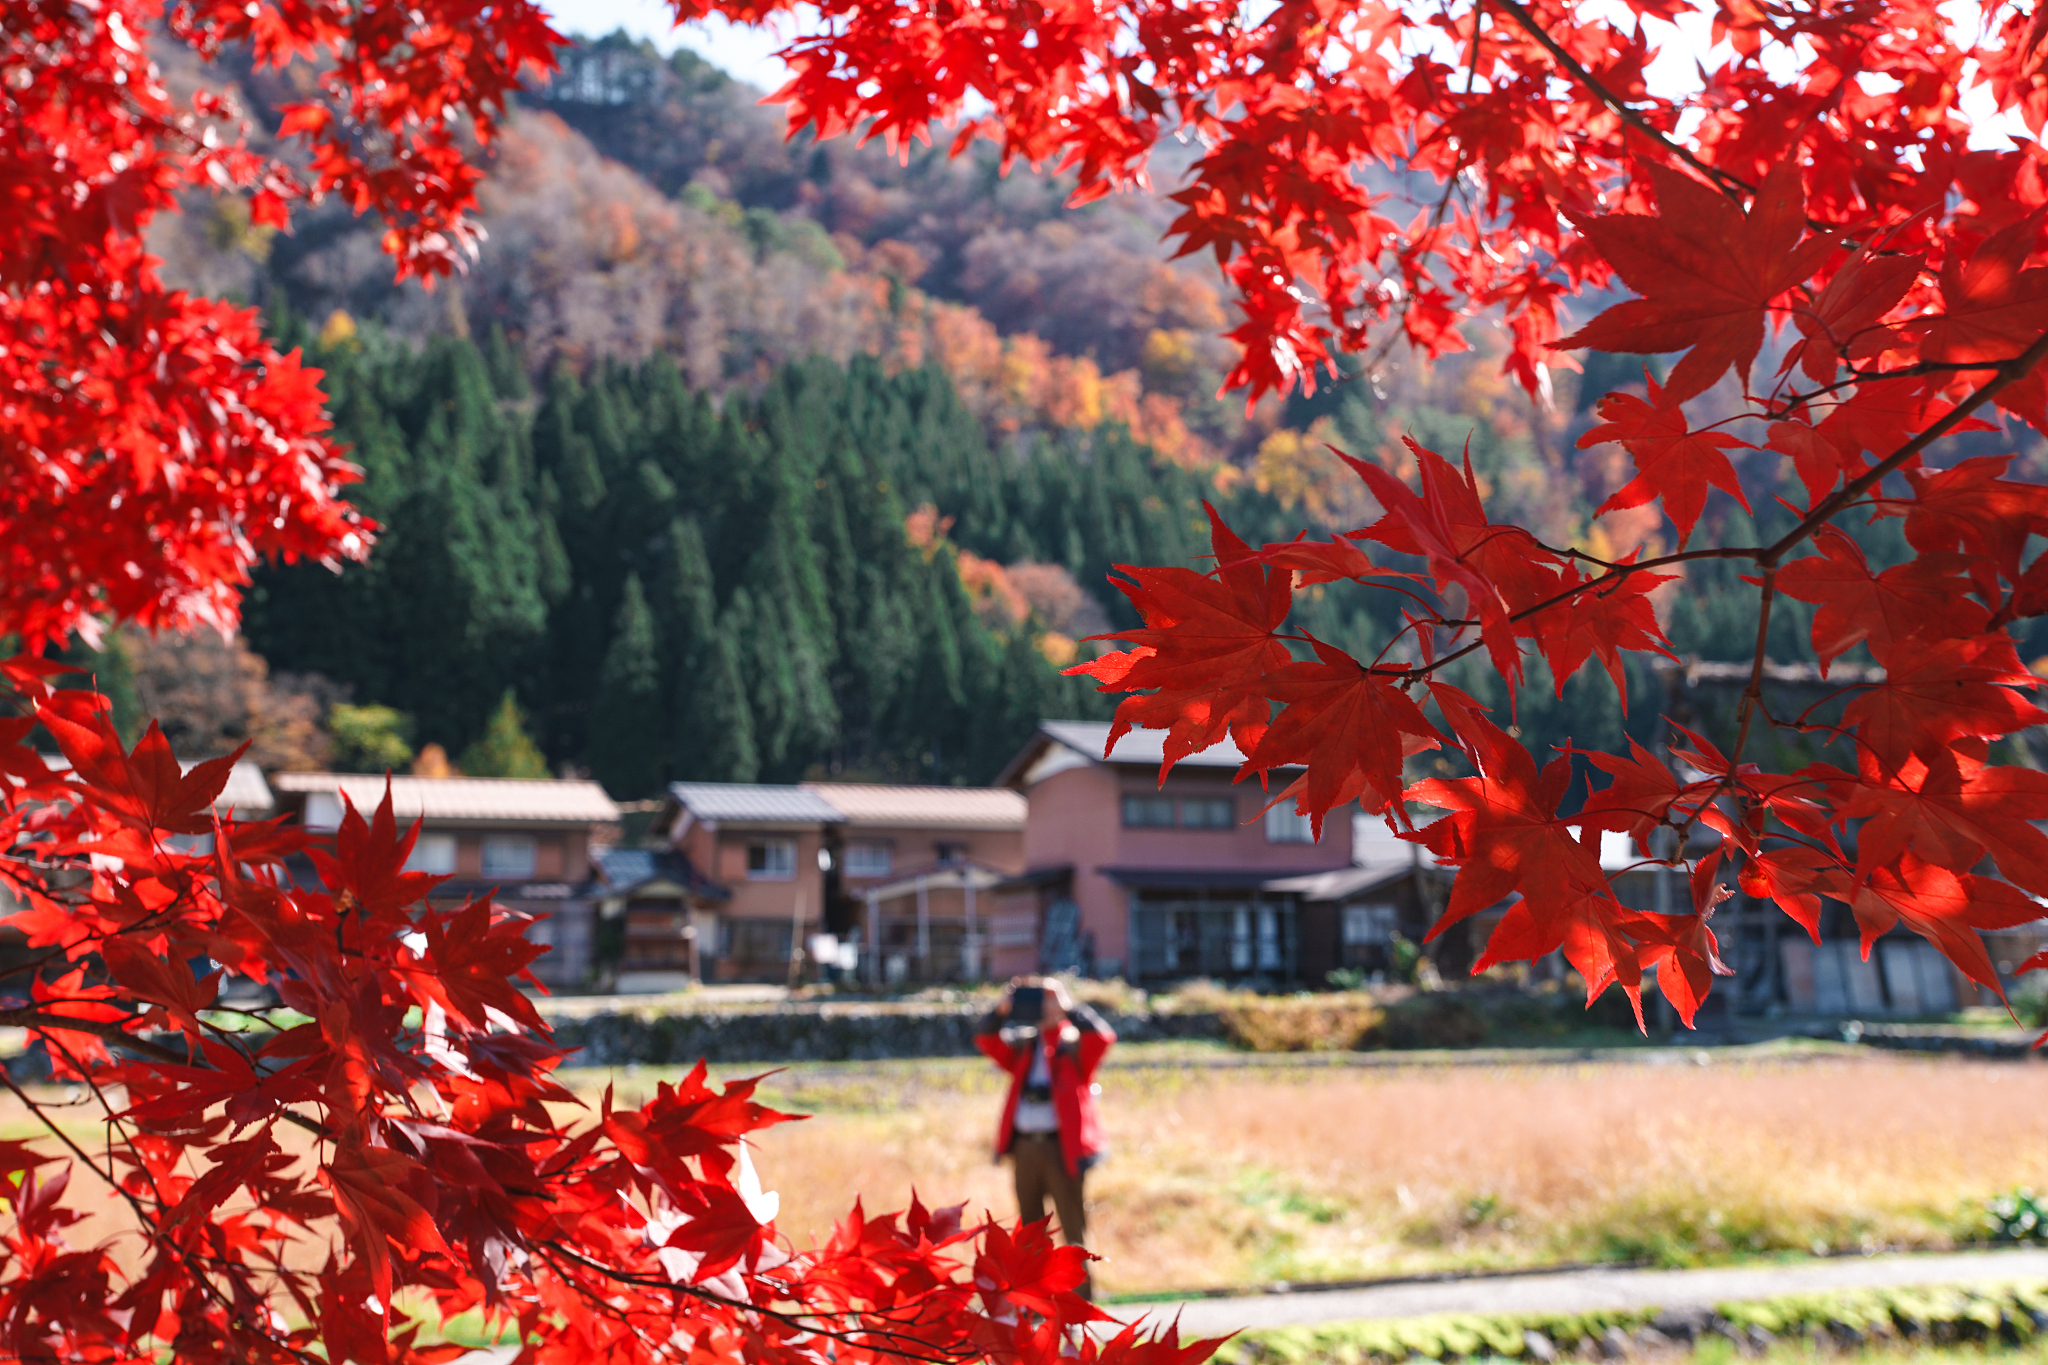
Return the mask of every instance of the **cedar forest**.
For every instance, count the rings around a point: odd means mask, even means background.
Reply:
[[[114,628],[251,627],[314,659],[329,645],[260,621],[266,597],[315,592],[263,563],[331,565],[335,632],[379,609],[378,555],[432,555],[405,522],[458,484],[496,500],[442,618],[466,632],[521,632],[556,688],[568,657],[613,708],[649,707],[681,667],[770,685],[746,735],[760,772],[843,742],[851,765],[974,764],[954,719],[993,678],[1019,708],[1063,695],[1041,664],[1072,644],[1012,568],[1078,574],[1119,553],[1109,649],[1068,666],[1117,695],[1117,722],[1166,729],[1168,763],[1231,735],[1255,777],[1316,822],[1355,801],[1459,870],[1445,925],[1513,897],[1480,965],[1563,951],[1594,994],[1655,984],[1688,1021],[1720,968],[1711,915],[1732,879],[1813,930],[1824,900],[1847,906],[1866,941],[1902,922],[1996,991],[1978,931],[2035,919],[2048,878],[2048,774],[2023,762],[2037,684],[2016,644],[2048,607],[2048,486],[2017,476],[2022,423],[2048,429],[2047,10],[1989,0],[1951,17],[1922,0],[1720,0],[1698,89],[1651,88],[1651,23],[1694,10],[1685,0],[1482,0],[1429,7],[1285,0],[1256,21],[1221,0],[1104,5],[679,2],[753,24],[786,10],[791,126],[902,152],[932,135],[1065,171],[1075,205],[1159,182],[1176,248],[1210,254],[1227,282],[1228,388],[1256,402],[1378,367],[1389,344],[1438,366],[1492,331],[1501,372],[1542,404],[1575,353],[1676,356],[1638,388],[1607,366],[1580,446],[1622,471],[1601,511],[1639,514],[1634,539],[1560,523],[1416,421],[1407,442],[1304,462],[1258,440],[1260,481],[1336,518],[1275,533],[1271,504],[1212,496],[1206,567],[1179,562],[1193,487],[1172,473],[1233,429],[1096,370],[1088,402],[1060,404],[1077,445],[984,446],[963,416],[994,404],[912,361],[911,304],[934,344],[983,334],[910,289],[907,265],[785,300],[787,332],[882,329],[889,343],[764,374],[708,405],[735,352],[708,341],[679,360],[551,372],[525,426],[514,367],[460,346],[395,359],[323,326],[325,375],[249,307],[169,285],[143,234],[218,193],[250,234],[368,214],[398,277],[448,281],[483,252],[484,156],[545,176],[545,149],[502,118],[513,89],[548,72],[559,41],[524,0],[296,5],[6,0],[0,232],[0,630],[19,638],[0,760],[5,880],[32,953],[0,1009],[101,1112],[104,1142],[6,1078],[48,1139],[1,1141],[0,1351],[16,1359],[446,1361],[445,1321],[477,1311],[519,1337],[522,1359],[1199,1362],[1207,1344],[1087,1331],[1080,1251],[950,1210],[854,1211],[819,1247],[791,1247],[748,1159],[745,1134],[782,1117],[699,1071],[638,1108],[573,1113],[546,1027],[515,983],[537,950],[490,900],[436,907],[388,808],[347,818],[333,843],[210,815],[230,757],[182,770],[158,726],[124,748],[108,700],[49,652]],[[1743,687],[1721,723],[1651,735],[1541,734],[1542,699],[1668,654],[1686,609],[1661,584],[1749,602]],[[1607,830],[1688,877],[1691,908],[1653,915],[1620,906],[1595,855]],[[1094,467],[1155,492],[1161,513],[1069,550]],[[894,590],[873,606],[951,625],[915,642],[830,595],[865,538]],[[1771,690],[1770,654],[1800,635],[1839,688],[1800,710]],[[117,1190],[128,1231],[92,1246],[70,1242],[81,1176]],[[234,1019],[216,1007],[226,973],[273,982],[291,1014]],[[2026,133],[1976,147],[1958,105],[1969,86]],[[981,461],[1001,469],[1002,512],[944,505]],[[681,269],[717,196],[664,219]],[[785,660],[722,658],[736,628],[782,638]],[[524,567],[489,553],[524,510],[539,548]],[[905,733],[890,718],[936,694],[953,708]],[[281,859],[304,849],[321,887],[284,882]],[[563,297],[550,315],[561,337],[590,325]],[[489,694],[454,669],[472,727]],[[275,125],[245,129],[243,100],[274,104]]]

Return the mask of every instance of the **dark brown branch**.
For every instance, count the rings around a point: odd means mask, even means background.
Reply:
[[[835,1329],[818,1325],[821,1319],[855,1317],[857,1312],[819,1313],[788,1312],[722,1295],[695,1285],[682,1285],[605,1266],[555,1239],[543,1245],[544,1253],[562,1256],[582,1268],[616,1282],[768,1317],[811,1335],[929,1365],[959,1365],[978,1356],[973,1350],[955,1353],[897,1332]],[[926,1349],[921,1351],[894,1344],[877,1345],[908,1341]]]
[[[1617,586],[1631,574],[1682,562],[1705,559],[1753,559],[1761,552],[1755,547],[1724,547],[1680,552],[1628,564],[1611,564],[1607,573],[1575,585],[1538,603],[1511,614],[1509,622],[1519,622],[1570,600],[1580,594],[1612,583]],[[1484,647],[1482,638],[1443,656],[1423,668],[1402,670],[1416,680]],[[1550,550],[1551,553],[1574,556],[1595,564],[1610,563],[1579,552]],[[1469,620],[1443,620],[1437,624],[1460,627],[1477,624]]]
[[[1701,160],[1698,156],[1651,123],[1638,111],[1613,92],[1539,25],[1533,16],[1516,0],[1490,0],[1504,11],[1583,86],[1622,119],[1704,176],[1726,196],[1740,203],[1744,197],[1755,194],[1755,187]]]
[[[2025,378],[2048,354],[2048,332],[2044,332],[2025,352],[1998,365],[1999,375],[1981,386],[1945,416],[1916,435],[1874,467],[1816,506],[1801,522],[1756,558],[1758,565],[1768,570],[1775,567],[1788,552],[1804,541],[1845,508],[1938,439],[1950,433],[1980,407],[2007,388]]]
[[[119,1021],[88,1020],[53,1014],[33,1008],[0,1010],[0,1026],[24,1027],[33,1030],[57,1030],[92,1035],[158,1060],[181,1066],[191,1064],[190,1058],[169,1047],[127,1032]]]
[[[55,1030],[88,1034],[157,1060],[180,1066],[197,1066],[203,1069],[212,1069],[174,1049],[128,1032],[118,1021],[95,1021],[50,1014],[33,1008],[0,1010],[0,1026],[24,1027],[36,1031]],[[279,1109],[278,1117],[318,1137],[325,1138],[329,1136],[320,1123],[289,1109]]]
[[[1737,737],[1729,758],[1728,772],[1723,781],[1731,781],[1738,766],[1755,716],[1762,706],[1762,686],[1767,658],[1767,638],[1775,596],[1775,573],[1767,567],[1760,586],[1759,618],[1754,656],[1740,708],[1740,717]]]

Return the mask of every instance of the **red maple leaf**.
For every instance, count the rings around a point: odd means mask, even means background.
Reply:
[[[1437,747],[1440,736],[1408,694],[1386,677],[1372,673],[1345,652],[1313,640],[1317,661],[1292,663],[1268,676],[1265,694],[1284,706],[1242,768],[1241,776],[1299,764],[1307,770],[1274,801],[1295,798],[1297,811],[1310,817],[1314,836],[1319,839],[1325,814],[1333,809],[1357,800],[1369,814],[1382,814],[1402,790],[1402,761],[1411,754]]]
[[[1923,860],[1907,852],[1894,867],[1877,868],[1857,886],[1850,900],[1861,934],[1863,954],[1867,960],[1874,941],[1900,921],[1930,941],[1967,976],[2005,998],[2002,984],[1977,931],[2017,927],[2042,918],[2042,906],[2014,886],[1993,878],[1963,873]]]
[[[1958,872],[1968,871],[1988,853],[2004,877],[2035,895],[2048,895],[2048,840],[2032,822],[2048,819],[2048,773],[2008,766],[1988,766],[1944,749],[1931,762],[1912,757],[1888,780],[1857,779],[1817,766],[1807,771],[1818,780],[1832,780],[1844,817],[1865,820],[1858,832],[1856,874],[1859,883],[1878,868],[1894,866],[1905,853]]]
[[[1923,359],[1949,364],[2006,361],[2018,356],[2048,331],[2048,266],[2027,266],[2040,237],[2045,208],[2003,228],[1966,257],[1957,252],[1944,261],[1940,280],[1945,312],[1917,322]],[[1994,399],[1998,406],[2023,417],[2039,430],[2048,431],[2048,366],[2036,365],[2030,374],[2001,391]],[[1965,375],[1963,381],[1973,387],[1982,379]]]
[[[1649,400],[1618,391],[1601,398],[1596,411],[1606,424],[1587,431],[1577,443],[1581,449],[1609,441],[1619,441],[1635,460],[1638,475],[1603,502],[1594,515],[1642,505],[1660,497],[1684,545],[1703,511],[1708,485],[1720,488],[1735,497],[1747,511],[1749,506],[1726,449],[1751,448],[1750,443],[1721,431],[1691,431],[1683,411],[1665,401],[1668,391],[1648,380]]]
[[[1522,629],[1535,638],[1550,667],[1559,697],[1570,677],[1596,653],[1616,687],[1624,711],[1627,707],[1626,675],[1617,651],[1624,649],[1658,653],[1673,659],[1648,594],[1677,576],[1643,571],[1628,574],[1618,581],[1577,593],[1567,600],[1524,619]],[[1559,592],[1593,581],[1580,573],[1575,565],[1567,565],[1559,581]],[[1633,551],[1622,563],[1632,562],[1637,556]]]
[[[1776,589],[1817,607],[1810,633],[1824,676],[1834,659],[1859,643],[1866,643],[1879,663],[1890,665],[1898,645],[1917,636],[1933,639],[1976,635],[1988,626],[1990,612],[1968,597],[1972,583],[1960,570],[1966,562],[1958,555],[1928,554],[1874,574],[1860,546],[1842,531],[1827,525],[1814,535],[1819,554],[1790,561],[1776,572]]]
[[[1891,335],[1875,325],[1902,301],[1918,276],[1922,262],[1918,255],[1878,252],[1864,245],[1837,271],[1809,307],[1795,310],[1794,321],[1805,340],[1788,350],[1781,368],[1788,369],[1797,362],[1808,379],[1823,384],[1833,382],[1842,358],[1859,359],[1881,351]]]
[[[1780,420],[1767,427],[1766,448],[1789,457],[1794,461],[1795,470],[1806,488],[1810,503],[1817,503],[1846,477],[1853,480],[1868,466],[1852,452],[1845,453],[1823,431],[1800,420]]]
[[[1496,669],[1515,686],[1521,679],[1521,660],[1511,613],[1536,605],[1554,593],[1558,579],[1554,558],[1523,528],[1489,523],[1483,509],[1467,451],[1463,472],[1437,454],[1404,437],[1418,464],[1423,494],[1419,497],[1385,470],[1369,462],[1343,457],[1364,481],[1386,514],[1363,533],[1397,552],[1424,558],[1440,592],[1457,586],[1478,617],[1483,641]]]
[[[1960,551],[1985,558],[2009,583],[2021,577],[2021,562],[2030,535],[2048,532],[2048,486],[2002,478],[2011,456],[1988,456],[1969,459],[1943,471],[1905,469],[1915,497],[1903,505],[1906,538],[1922,553]],[[1885,509],[1897,516],[1900,504],[1892,503]]]
[[[1146,621],[1142,628],[1100,637],[1132,641],[1136,646],[1065,670],[1096,678],[1100,692],[1158,689],[1152,696],[1129,697],[1119,704],[1105,754],[1135,725],[1167,729],[1161,782],[1177,760],[1212,746],[1229,733],[1246,754],[1256,748],[1270,712],[1263,694],[1265,676],[1289,663],[1292,657],[1277,636],[1291,604],[1291,572],[1258,564],[1254,552],[1223,523],[1212,507],[1209,511],[1217,570],[1208,576],[1187,568],[1118,568],[1129,577],[1115,581]]]
[[[1773,165],[1747,214],[1723,195],[1673,169],[1650,163],[1644,169],[1656,191],[1659,216],[1620,214],[1572,219],[1600,254],[1641,297],[1609,307],[1578,332],[1551,344],[1557,349],[1584,347],[1613,352],[1659,353],[1691,348],[1670,372],[1658,401],[1668,408],[1704,392],[1733,366],[1745,381],[1762,343],[1771,304],[1806,280],[1835,244],[1828,234],[1805,237],[1806,219],[1799,166],[1787,157]]]
[[[1751,856],[1744,864],[1738,880],[1744,892],[1752,896],[1773,900],[1786,914],[1805,928],[1814,943],[1820,943],[1819,922],[1822,896],[1847,902],[1852,882],[1851,870],[1828,851],[1804,845],[1792,845]]]
[[[1716,880],[1722,851],[1716,850],[1697,861],[1690,877],[1695,909],[1690,915],[1624,914],[1621,923],[1623,932],[1638,945],[1638,962],[1642,968],[1656,967],[1659,990],[1688,1027],[1692,1027],[1698,1008],[1708,994],[1713,977],[1735,974],[1721,959],[1711,921],[1716,906],[1732,894]]]
[[[1920,641],[1896,658],[1884,681],[1870,686],[1844,708],[1843,719],[1883,773],[1894,773],[1915,756],[1932,763],[1961,739],[1993,739],[2048,720],[2048,714],[2025,699],[2017,689],[2033,690],[2041,682],[2019,662],[2010,638],[2002,632],[1963,639]]]
[[[1473,969],[1475,973],[1501,961],[1540,957],[1561,947],[1587,983],[1589,1001],[1618,977],[1639,1007],[1637,958],[1618,928],[1622,908],[1614,898],[1594,850],[1571,834],[1556,808],[1574,778],[1569,756],[1560,756],[1538,772],[1528,750],[1493,724],[1467,696],[1440,684],[1431,692],[1481,775],[1471,778],[1425,780],[1410,787],[1405,797],[1453,812],[1413,836],[1458,870],[1446,910],[1426,939],[1518,892]]]

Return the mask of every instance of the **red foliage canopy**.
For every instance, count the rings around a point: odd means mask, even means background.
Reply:
[[[1373,464],[1353,461],[1385,516],[1328,544],[1244,545],[1219,524],[1212,575],[1134,566],[1122,586],[1146,621],[1124,649],[1079,668],[1125,699],[1118,722],[1167,728],[1169,763],[1231,734],[1247,757],[1241,777],[1300,769],[1281,796],[1314,821],[1354,798],[1405,830],[1411,801],[1452,812],[1414,837],[1460,871],[1447,925],[1505,895],[1517,897],[1481,962],[1565,952],[1594,993],[1661,963],[1666,993],[1688,1020],[1721,964],[1709,924],[1724,867],[1813,929],[1822,895],[1848,904],[1868,941],[1903,919],[1987,988],[2000,989],[1975,931],[2036,919],[2047,870],[2035,771],[1993,764],[1992,743],[2042,720],[2010,631],[2048,606],[2048,562],[2029,553],[2048,523],[2048,489],[2007,477],[2007,457],[1929,467],[1928,448],[1995,411],[2048,432],[2048,152],[2048,9],[1993,0],[1951,17],[1930,0],[1767,2],[1475,0],[1428,6],[1284,0],[1256,17],[1222,0],[1134,0],[1080,7],[1007,0],[882,5],[870,0],[680,0],[679,11],[794,23],[786,99],[798,124],[906,142],[943,117],[1019,156],[1073,171],[1080,201],[1141,180],[1160,136],[1193,137],[1204,152],[1174,196],[1181,250],[1212,249],[1239,291],[1243,357],[1230,382],[1257,396],[1313,380],[1334,347],[1363,351],[1387,322],[1428,357],[1465,348],[1459,325],[1489,319],[1508,331],[1506,369],[1540,400],[1566,348],[1678,355],[1663,384],[1606,396],[1584,444],[1619,442],[1637,469],[1608,507],[1659,505],[1675,525],[1681,552],[1619,562],[1488,521],[1472,473],[1418,448],[1419,495]],[[1567,816],[1569,765],[1543,765],[1443,678],[1444,666],[1479,649],[1513,689],[1532,643],[1559,685],[1595,656],[1620,683],[1622,651],[1667,652],[1649,590],[1687,562],[1712,557],[1753,564],[1761,605],[1756,654],[1729,749],[1682,748],[1683,777],[1648,754],[1588,756],[1615,780]],[[1292,590],[1343,579],[1385,591],[1413,559],[1375,564],[1361,540],[1422,561],[1428,601],[1369,662],[1287,629]],[[1860,642],[1876,660],[1829,726],[1766,711],[1763,648],[1780,594],[1817,604],[1813,643],[1824,663]],[[1795,526],[1772,543],[1684,549],[1715,488],[1749,505],[1734,451],[1758,484],[1803,488]],[[1596,856],[1601,830],[1633,833],[1647,861],[1679,865],[1696,891],[1691,915],[1647,916],[1622,906]],[[1744,759],[1757,720],[1837,737],[1854,761],[1773,775]],[[1650,21],[1711,24],[1713,46],[1694,90],[1652,90]],[[1835,524],[1853,516],[1902,518],[1915,559],[1874,569]],[[1404,758],[1439,743],[1457,749],[1478,776],[1407,784]],[[1974,85],[1988,110],[2035,135],[1977,148],[1960,103]],[[1620,285],[1634,292],[1565,336],[1560,309],[1573,295]],[[1405,224],[1392,219],[1388,184],[1435,186]],[[1718,836],[1698,859],[1684,837],[1703,827]],[[1773,374],[1757,371],[1772,336],[1784,339]]]
[[[17,660],[6,674],[33,714],[0,722],[7,788],[0,837],[15,854],[0,874],[26,907],[11,917],[34,955],[25,995],[0,1008],[0,1022],[34,1032],[60,1080],[82,1087],[99,1103],[106,1139],[77,1140],[76,1120],[4,1073],[0,1083],[47,1128],[48,1141],[0,1143],[0,1355],[33,1360],[316,1361],[435,1362],[461,1354],[437,1328],[474,1312],[540,1362],[660,1360],[1002,1362],[1198,1365],[1214,1344],[1077,1331],[1106,1317],[1077,1296],[1086,1253],[1053,1245],[1045,1225],[968,1227],[959,1208],[870,1215],[857,1203],[823,1245],[797,1253],[775,1234],[776,1195],[763,1190],[746,1151],[749,1135],[787,1118],[754,1100],[754,1081],[711,1085],[702,1066],[640,1107],[585,1110],[551,1075],[564,1058],[519,983],[539,949],[524,937],[524,919],[481,900],[450,909],[425,902],[438,878],[402,870],[417,833],[397,828],[387,799],[369,819],[349,808],[330,851],[280,823],[217,822],[211,812],[234,758],[181,768],[156,727],[124,753],[99,696],[48,689],[48,670]],[[287,1014],[224,1007],[220,984],[227,974],[274,984]],[[118,1231],[84,1244],[64,1232],[111,1198]],[[303,849],[318,867],[320,891],[286,883],[279,862]],[[47,764],[19,741],[40,723],[68,762]]]
[[[1139,180],[1162,133],[1200,143],[1173,231],[1185,250],[1213,249],[1241,295],[1239,384],[1253,397],[1296,383],[1385,323],[1432,357],[1464,347],[1459,326],[1499,318],[1513,375],[1541,397],[1560,346],[1682,353],[1662,387],[1603,399],[1599,431],[1637,461],[1616,506],[1661,505],[1684,538],[1711,496],[1781,461],[1805,494],[1780,539],[1615,561],[1489,521],[1472,471],[1418,449],[1419,491],[1360,461],[1382,519],[1337,539],[1251,547],[1217,525],[1214,570],[1129,568],[1145,629],[1086,670],[1126,699],[1120,719],[1169,730],[1169,760],[1234,736],[1250,776],[1299,769],[1282,795],[1315,820],[1356,799],[1462,870],[1447,923],[1512,895],[1487,961],[1565,951],[1593,991],[1656,974],[1688,1019],[1721,966],[1710,921],[1724,871],[1813,929],[1825,898],[1848,905],[1867,942],[1902,921],[1995,989],[1978,931],[2034,918],[2048,886],[2048,775],[1994,761],[1994,742],[2040,720],[2011,630],[2048,609],[2048,489],[2008,477],[2007,456],[1929,466],[1930,447],[1995,410],[2048,429],[2048,160],[2035,140],[1973,149],[1958,103],[1971,84],[2038,136],[2048,115],[2048,10],[1989,0],[1963,25],[1928,1],[1456,0],[1432,6],[1285,0],[1251,20],[1236,1],[678,0],[679,14],[792,15],[795,123],[904,141],[969,110],[957,137],[1074,170],[1082,200]],[[698,1074],[638,1109],[566,1121],[553,1048],[514,983],[532,955],[515,918],[487,904],[432,908],[388,811],[349,817],[313,891],[285,886],[275,868],[299,835],[208,820],[225,764],[183,772],[156,731],[124,754],[91,693],[50,691],[47,664],[9,665],[19,715],[0,721],[0,873],[38,956],[1,1009],[103,1106],[107,1142],[0,1143],[0,1351],[23,1358],[307,1360],[445,1360],[414,1324],[478,1307],[519,1332],[529,1359],[1054,1359],[1082,1321],[1078,1254],[941,1211],[849,1219],[823,1248],[795,1255],[777,1240],[743,1138],[779,1116]],[[316,376],[266,347],[249,312],[164,290],[140,237],[187,186],[250,194],[257,221],[282,224],[293,200],[329,193],[384,216],[400,273],[445,273],[474,247],[466,138],[487,139],[506,92],[556,41],[529,0],[178,0],[162,39],[314,66],[323,94],[285,119],[296,162],[252,155],[218,95],[173,100],[145,52],[159,13],[135,1],[0,0],[0,631],[39,646],[108,617],[164,626],[226,621],[258,555],[359,558],[371,535],[336,496],[352,471],[322,435]],[[1533,645],[1556,676],[1666,647],[1650,588],[1709,556],[1753,567],[1762,623],[1738,722],[1727,742],[1587,756],[1608,781],[1568,815],[1566,760],[1541,761],[1441,673],[1478,650],[1513,686]],[[1829,728],[1853,758],[1775,774],[1744,758],[1755,723],[1814,729],[1764,708],[1762,643],[1779,596],[1811,602],[1823,661],[1861,644],[1875,657]],[[1342,581],[1409,594],[1408,626],[1368,662],[1287,630],[1294,590]],[[1655,916],[1622,907],[1595,852],[1610,829],[1688,872],[1693,910]],[[1691,94],[1648,90],[1648,18],[1703,18],[1720,45]],[[272,981],[304,1023],[242,1031],[215,1007],[224,971]],[[84,1180],[116,1190],[129,1232],[89,1247],[66,1240]],[[1901,517],[1911,559],[1874,567],[1837,527],[1851,516]],[[1081,1360],[1195,1361],[1204,1350],[1122,1336],[1077,1345]],[[1565,300],[1619,282],[1635,294],[1562,337]],[[1438,187],[1406,224],[1388,218],[1387,170]],[[1443,745],[1474,773],[1408,784],[1405,759]],[[56,769],[27,744],[38,723],[70,760]],[[1757,367],[1773,335],[1790,342],[1773,374]],[[1408,830],[1409,802],[1449,813]]]

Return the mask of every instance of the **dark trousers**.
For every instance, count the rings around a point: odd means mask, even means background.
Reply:
[[[1069,1245],[1084,1246],[1086,1241],[1086,1218],[1083,1188],[1085,1172],[1077,1176],[1066,1171],[1057,1134],[1018,1134],[1014,1135],[1011,1150],[1017,1200],[1021,1219],[1028,1222],[1045,1218],[1048,1198],[1056,1213],[1063,1241]],[[1092,1275],[1079,1290],[1084,1297],[1092,1297]]]

